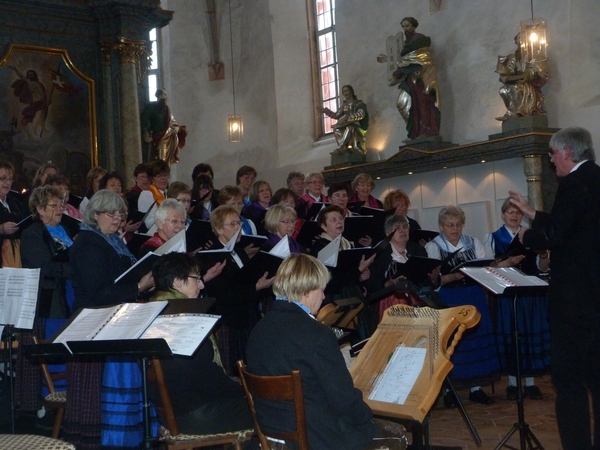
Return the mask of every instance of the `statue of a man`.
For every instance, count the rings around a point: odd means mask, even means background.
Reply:
[[[148,103],[144,108],[141,115],[141,119],[142,137],[145,142],[153,145],[157,150],[159,158],[167,162],[169,166],[175,163],[179,162],[178,154],[178,150],[185,145],[185,138],[187,134],[185,126],[179,126],[176,122],[167,103],[167,92],[163,89],[158,89],[155,95],[158,101]]]
[[[338,146],[334,153],[339,154],[345,153],[349,151],[360,154],[366,154],[366,135],[369,123],[369,118],[366,104],[355,95],[353,87],[345,84],[342,88],[343,103],[335,113],[328,108],[318,107],[317,110],[322,113],[333,119],[339,120],[333,127],[336,140]]]
[[[393,55],[379,55],[377,59],[380,63],[395,59],[396,68],[391,75],[389,81],[390,86],[398,85],[400,91],[397,103],[397,108],[400,114],[405,121],[409,139],[414,139],[431,136],[438,136],[441,117],[439,107],[440,103],[438,85],[437,70],[434,64],[430,48],[432,39],[415,31],[419,24],[415,17],[406,17],[400,22],[404,32],[405,40],[397,58]],[[395,38],[391,36],[388,41]]]
[[[506,114],[496,119],[502,121],[517,117],[545,114],[544,104],[545,100],[541,90],[548,80],[548,74],[546,60],[528,62],[522,58],[519,33],[513,38],[517,47],[514,53],[504,56],[499,56],[495,73],[501,74],[499,79],[503,86],[499,89],[499,93],[503,100],[507,109]]]

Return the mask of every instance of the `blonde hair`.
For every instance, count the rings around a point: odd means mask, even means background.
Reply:
[[[375,187],[375,184],[372,177],[369,174],[365,173],[359,173],[354,179],[351,184],[353,191],[356,191],[357,186],[362,182],[367,183],[369,183],[372,189]]]
[[[398,200],[402,198],[405,202],[408,209],[412,205],[408,196],[403,190],[397,189],[398,190],[393,190],[387,193],[384,198],[383,203],[383,210],[389,210],[394,208],[393,204]]]
[[[277,228],[278,224],[283,218],[287,216],[291,216],[295,219],[297,218],[297,214],[295,210],[287,205],[281,204],[276,204],[269,209],[266,214],[265,219],[265,227],[268,232],[275,234],[277,233]]]
[[[278,269],[273,286],[273,291],[276,296],[284,298],[291,302],[299,302],[303,295],[315,290],[325,288],[331,277],[329,272],[321,262],[312,256],[304,254],[293,254],[285,259]]]

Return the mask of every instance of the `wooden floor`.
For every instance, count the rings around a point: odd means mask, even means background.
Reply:
[[[432,410],[430,429],[432,445],[463,447],[462,450],[473,450],[478,448],[486,450],[496,448],[518,420],[517,401],[509,401],[505,399],[506,376],[501,381],[496,384],[494,397],[495,403],[491,405],[482,405],[468,401],[468,390],[458,391],[460,397],[483,442],[481,447],[477,447],[458,409],[447,409],[441,404]],[[545,450],[561,450],[561,446],[558,433],[554,408],[555,394],[550,381],[550,376],[544,376],[536,379],[536,383],[545,397],[541,400],[524,399],[524,412],[525,420]],[[517,430],[505,444],[520,450],[519,432]],[[491,394],[491,387],[485,387],[486,393]],[[526,446],[527,450],[533,447]]]

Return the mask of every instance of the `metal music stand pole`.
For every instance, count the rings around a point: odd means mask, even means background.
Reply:
[[[511,317],[513,324],[513,335],[515,347],[516,372],[517,388],[517,398],[518,420],[513,426],[506,436],[502,440],[494,450],[498,450],[504,447],[515,450],[519,450],[506,444],[506,443],[518,429],[520,437],[520,450],[543,450],[545,450],[525,420],[524,413],[524,399],[521,381],[521,364],[519,338],[519,332],[517,312],[517,304],[519,292],[532,292],[526,288],[516,289],[507,288],[505,291],[506,294],[511,289],[514,294],[511,306]],[[534,441],[537,447],[532,446]]]
[[[8,349],[8,358],[7,362],[5,366],[5,375],[9,377],[10,400],[11,424],[11,434],[15,434],[15,405],[14,380],[13,373],[14,375],[13,352],[12,344],[13,346],[14,335],[13,326],[10,324],[0,324],[1,325],[6,326],[6,330],[7,338],[6,340]]]

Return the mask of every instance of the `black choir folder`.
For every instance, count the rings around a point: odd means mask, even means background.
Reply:
[[[63,344],[69,351],[73,351],[71,344],[75,342],[129,340],[144,339],[164,339],[174,354],[191,356],[211,330],[221,316],[193,313],[180,313],[163,315],[159,314],[170,303],[166,300],[146,303],[126,303],[118,305],[100,308],[82,308],[75,315],[52,339],[53,344]]]

